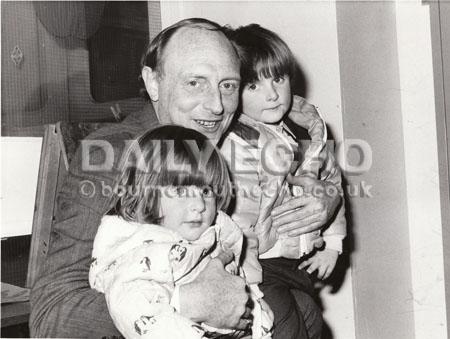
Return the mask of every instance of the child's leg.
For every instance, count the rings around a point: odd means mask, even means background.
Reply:
[[[268,259],[260,260],[263,270],[263,282],[260,286],[265,295],[264,299],[269,303],[275,316],[275,325],[288,315],[296,314],[298,317],[297,323],[302,326],[306,336],[297,337],[300,338],[320,338],[322,326],[322,312],[319,306],[315,302],[312,296],[314,295],[314,288],[308,273],[304,270],[298,270],[299,260],[279,258]],[[296,312],[291,311],[292,302],[295,306]],[[293,290],[299,291],[299,295],[291,293]],[[283,296],[279,301],[275,298]],[[290,324],[296,322],[290,319]],[[274,332],[276,335],[276,326]],[[267,291],[271,295],[267,295]],[[271,300],[274,305],[272,307]]]
[[[302,291],[295,289],[291,289],[291,292],[296,302],[298,313],[301,314],[307,330],[310,339],[320,339],[321,337],[323,322],[322,311],[310,295]]]
[[[290,288],[280,277],[280,270],[284,269],[278,265],[279,258],[274,259],[266,259],[260,260],[263,270],[263,283],[259,285],[264,295],[264,300],[268,303],[274,314],[274,322],[273,339],[308,339],[307,329],[302,317],[298,312],[295,299],[290,292]]]

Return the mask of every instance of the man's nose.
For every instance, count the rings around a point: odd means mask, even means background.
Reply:
[[[269,101],[275,101],[277,100],[279,96],[277,92],[277,91],[273,85],[274,84],[269,84],[266,89],[266,99]]]
[[[212,90],[208,93],[204,106],[205,108],[214,114],[218,115],[222,114],[224,110],[223,108],[222,97],[220,92],[219,89],[215,89],[217,90]]]

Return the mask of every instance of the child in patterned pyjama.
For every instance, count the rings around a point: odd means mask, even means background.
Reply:
[[[242,232],[223,211],[227,208],[231,194],[231,184],[225,161],[212,144],[201,133],[178,126],[163,126],[142,135],[130,151],[129,160],[133,152],[137,161],[124,170],[120,197],[116,207],[118,216],[104,216],[94,242],[89,280],[91,287],[105,294],[109,311],[116,326],[126,338],[213,338],[225,334],[230,337],[239,334],[231,330],[214,328],[205,324],[196,323],[178,313],[178,292],[179,286],[193,281],[212,258],[217,257],[227,264],[226,270],[236,275],[239,271],[245,279],[245,259],[241,267],[239,263],[243,240]],[[251,284],[249,288],[254,305],[252,332],[252,338],[270,338],[273,316],[256,284]]]

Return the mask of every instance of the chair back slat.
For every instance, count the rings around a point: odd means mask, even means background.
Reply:
[[[34,214],[33,218],[32,233],[28,266],[27,282],[26,286],[31,288],[35,280],[41,264],[47,252],[54,212],[54,205],[56,193],[57,181],[61,152],[57,135],[55,125],[47,125],[45,130],[42,147],[39,170]]]
[[[64,178],[68,171],[69,165],[82,139],[106,124],[104,123],[77,123],[59,122],[55,125],[46,125],[44,135],[39,169],[38,180],[33,221],[29,260],[28,262],[27,287],[31,288],[36,280],[42,265],[46,257],[49,245],[52,228],[55,218],[57,193],[61,188]]]

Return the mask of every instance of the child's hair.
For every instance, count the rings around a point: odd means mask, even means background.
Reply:
[[[296,67],[296,61],[291,51],[285,42],[275,33],[256,24],[249,24],[251,25],[241,26],[235,30],[229,29],[225,32],[236,48],[241,62],[241,80],[243,85],[258,81],[262,76],[266,78],[273,77],[282,77],[288,74],[292,83],[295,75]]]
[[[160,195],[165,193],[161,186],[188,186],[192,185],[204,188],[211,187],[216,197],[217,209],[226,210],[230,201],[232,192],[230,177],[226,163],[219,151],[204,135],[194,130],[174,125],[167,125],[159,127],[140,136],[129,152],[124,173],[120,182],[121,187],[119,200],[116,205],[116,212],[126,220],[142,223],[151,223],[160,224],[162,216],[159,215]]]

